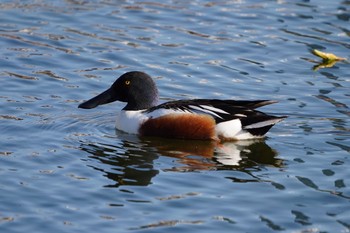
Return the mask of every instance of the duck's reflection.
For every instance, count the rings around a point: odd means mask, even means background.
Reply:
[[[153,163],[158,157],[157,153],[156,153],[142,149],[144,147],[140,144],[136,144],[130,141],[122,141],[122,145],[112,145],[93,143],[81,144],[81,149],[91,154],[90,158],[94,158],[103,164],[97,164],[95,163],[88,165],[95,169],[104,172],[106,177],[117,183],[108,185],[105,187],[118,187],[122,185],[127,185],[146,186],[151,183],[151,179],[159,173],[159,170],[153,168]]]
[[[109,187],[117,187],[121,185],[140,185],[145,186],[150,184],[152,179],[159,173],[159,170],[168,171],[181,171],[179,172],[202,170],[235,170],[248,171],[253,167],[258,169],[262,166],[270,166],[279,167],[283,166],[282,160],[276,158],[277,153],[263,141],[248,141],[228,142],[220,144],[208,141],[197,141],[179,140],[156,138],[140,138],[132,136],[122,137],[118,145],[109,145],[97,143],[89,143],[81,145],[81,149],[91,154],[90,157],[102,162],[101,166],[95,164],[90,166],[97,170],[104,172],[106,177],[114,181]],[[155,162],[161,156],[165,156],[177,159],[167,167],[160,165]]]
[[[176,158],[178,162],[178,166],[172,168],[171,170],[178,171],[189,171],[215,169],[228,169],[243,170],[259,164],[271,165],[277,167],[282,166],[282,160],[276,158],[277,153],[262,140],[249,140],[233,142],[217,143],[209,141],[181,140],[150,138],[146,143],[149,148],[155,148],[159,154]]]

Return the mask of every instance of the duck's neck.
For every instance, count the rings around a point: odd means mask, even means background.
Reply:
[[[158,102],[158,95],[154,96],[152,96],[152,98],[137,99],[137,100],[130,98],[127,104],[123,109],[124,110],[131,111],[142,110],[150,108],[156,106]]]

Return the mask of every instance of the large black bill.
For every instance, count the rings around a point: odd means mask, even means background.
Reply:
[[[111,89],[109,89],[107,90],[93,98],[79,105],[78,108],[89,109],[94,108],[100,105],[109,103],[114,101],[117,100],[113,98],[113,93]]]

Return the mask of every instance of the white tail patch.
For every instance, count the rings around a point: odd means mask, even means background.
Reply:
[[[242,130],[242,125],[240,120],[239,119],[235,119],[233,120],[222,122],[216,125],[216,132],[218,137],[220,138],[235,139],[237,134]]]
[[[238,119],[233,119],[235,120],[225,121],[227,122],[222,122],[216,125],[216,133],[217,137],[224,141],[227,140],[245,140],[265,137],[262,135],[254,135],[247,131],[245,126],[243,129],[243,127],[240,120]],[[261,122],[253,124],[248,126],[249,128],[247,129],[253,128],[257,128],[266,126],[277,123],[278,122],[282,120],[283,119],[274,119],[272,120],[268,120],[264,122]],[[251,127],[254,126],[256,127]]]

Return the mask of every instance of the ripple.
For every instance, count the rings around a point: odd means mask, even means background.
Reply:
[[[8,115],[0,115],[0,119],[13,120],[19,121],[24,119],[19,117]]]
[[[19,74],[11,72],[6,72],[7,74],[13,77],[24,79],[29,80],[38,80],[38,78],[31,76]]]
[[[160,227],[164,227],[175,226],[183,224],[200,224],[204,222],[200,220],[194,221],[176,220],[165,220],[167,221],[162,221],[155,223],[150,224],[137,227],[133,227],[128,230],[135,230],[148,229],[152,229]]]
[[[316,62],[308,50],[317,48],[346,57],[349,52],[348,1],[278,1],[251,2],[247,1],[219,1],[207,3],[200,1],[62,1],[28,1],[0,2],[2,17],[0,33],[2,58],[0,77],[2,83],[0,120],[1,142],[0,195],[2,202],[0,221],[3,231],[20,232],[24,229],[34,232],[41,232],[43,224],[50,225],[53,232],[69,232],[94,231],[111,232],[117,228],[121,230],[204,232],[275,232],[282,231],[309,232],[348,232],[349,200],[348,170],[349,138],[349,79],[347,62],[312,71]],[[131,70],[144,70],[155,78],[159,87],[162,100],[173,100],[179,98],[278,99],[280,104],[266,107],[263,111],[290,116],[286,121],[272,129],[267,140],[218,144],[207,142],[146,138],[126,134],[115,130],[115,112],[121,107],[112,105],[88,111],[77,109],[79,102],[113,82],[116,76]]]

